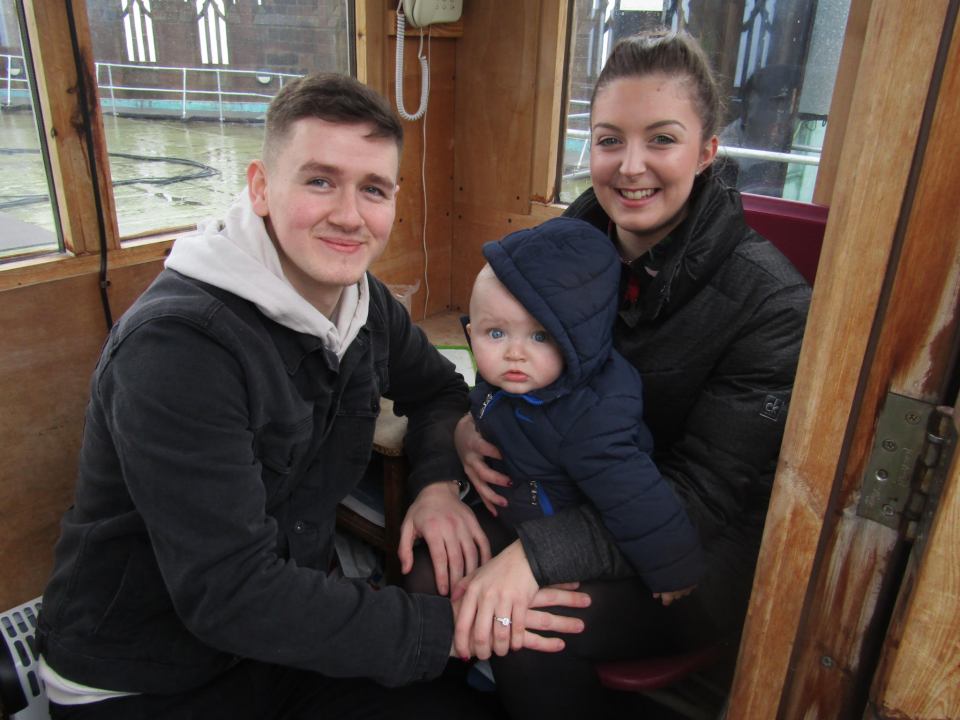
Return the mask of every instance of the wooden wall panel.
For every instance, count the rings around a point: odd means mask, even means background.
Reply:
[[[404,123],[405,140],[400,175],[400,191],[397,203],[397,216],[390,243],[382,257],[373,267],[374,273],[387,283],[410,284],[420,281],[420,289],[413,298],[413,315],[415,319],[447,309],[450,303],[451,246],[453,230],[454,105],[455,63],[457,38],[432,38],[424,43],[424,53],[429,49],[430,65],[430,90],[428,110],[424,119]],[[405,108],[411,113],[415,112],[420,99],[420,68],[417,56],[418,39],[412,35],[406,39],[404,63]],[[384,75],[392,78],[395,59],[395,36],[387,40]],[[395,103],[395,90],[392,82],[386,95]],[[426,254],[424,250],[424,217],[425,221]],[[426,124],[426,145],[422,135]]]
[[[0,292],[0,397],[4,398],[0,421],[0,435],[3,439],[4,460],[0,465],[0,561],[3,567],[3,581],[0,585],[0,608],[4,609],[36,597],[42,590],[50,569],[60,517],[71,501],[89,380],[106,333],[96,274],[86,274]],[[111,306],[117,318],[160,271],[159,260],[111,271]]]
[[[388,247],[372,269],[379,278],[389,284],[411,285],[419,281],[421,287],[411,300],[414,319],[448,309],[450,302],[450,273],[453,230],[454,99],[456,50],[461,30],[458,23],[432,27],[424,41],[424,51],[430,62],[430,90],[428,110],[424,120],[404,122],[405,141],[401,164],[397,217]],[[382,0],[363,0],[356,4],[358,31],[358,77],[395,103],[395,3]],[[418,60],[419,30],[409,29],[406,36],[403,73],[404,107],[413,114],[419,105],[421,72]],[[426,190],[426,214],[424,202],[424,186]],[[424,159],[424,146],[429,150]]]
[[[544,12],[541,5],[549,0],[492,0],[464,3],[464,34],[457,51],[456,121],[456,155],[454,197],[455,226],[454,243],[456,261],[451,270],[451,304],[458,309],[466,308],[473,280],[483,263],[480,248],[485,241],[501,237],[505,232],[539,222],[531,213],[532,165],[535,159],[540,167],[548,153],[534,151],[545,138],[548,145],[554,135],[551,128],[537,128],[537,93],[533,91],[547,79],[538,77],[538,69],[550,67],[540,59],[543,36],[553,37],[559,18],[555,12]],[[539,118],[549,117],[554,111],[545,99],[540,106]],[[541,24],[545,17],[548,25],[546,31]]]
[[[945,292],[952,249],[933,233],[899,236],[898,229],[904,204],[948,2],[873,0],[849,124],[853,128],[843,148],[792,404],[769,512],[728,718],[847,718],[860,711],[871,667],[871,639],[897,539],[896,531],[856,515],[863,467],[877,413],[887,389],[901,388],[935,370],[931,363],[910,363],[917,337],[945,328],[936,310],[899,292],[910,282],[931,283],[920,298]],[[886,61],[910,53],[909,67]],[[907,366],[914,378],[905,380]]]

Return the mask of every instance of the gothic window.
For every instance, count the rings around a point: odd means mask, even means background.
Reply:
[[[155,42],[150,0],[120,0],[121,4],[124,34],[128,62],[156,62],[156,55]]]
[[[229,56],[227,36],[225,0],[196,0],[198,30],[201,55],[201,62],[205,65],[229,65]]]

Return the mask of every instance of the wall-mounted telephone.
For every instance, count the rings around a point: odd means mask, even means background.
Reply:
[[[432,24],[454,22],[458,20],[462,13],[462,0],[403,0],[403,11],[408,22],[414,27],[422,27]]]
[[[462,0],[401,0],[397,13],[395,88],[398,114],[405,120],[412,121],[420,119],[426,112],[429,94],[429,66],[426,58],[418,53],[421,70],[421,95],[419,109],[413,114],[409,114],[404,107],[402,83],[405,25],[408,20],[414,27],[422,27],[436,23],[454,22],[460,18],[462,11]]]

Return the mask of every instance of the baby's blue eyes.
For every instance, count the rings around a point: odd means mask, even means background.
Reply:
[[[530,336],[533,341],[539,343],[550,342],[550,334],[543,330],[538,331],[534,331]],[[491,339],[496,340],[502,339],[506,337],[506,332],[499,328],[493,328],[487,331],[487,334]]]

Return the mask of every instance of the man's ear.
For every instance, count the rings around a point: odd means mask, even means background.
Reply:
[[[248,193],[254,212],[261,217],[267,217],[269,213],[267,193],[267,172],[264,164],[262,160],[254,160],[248,165],[247,172],[247,179]]]

